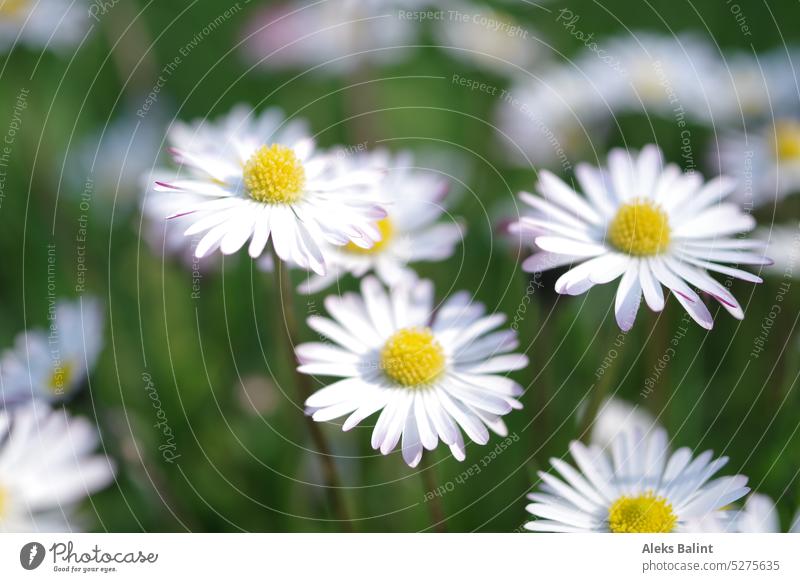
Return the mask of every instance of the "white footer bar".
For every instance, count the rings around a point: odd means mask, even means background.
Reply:
[[[0,534],[0,580],[85,579],[122,581],[165,580],[172,576],[199,575],[203,581],[225,576],[221,582],[238,582],[242,580],[320,580],[326,582],[374,582],[443,580],[500,582],[504,580],[699,580],[800,580],[800,534],[609,535],[535,534],[348,534]]]

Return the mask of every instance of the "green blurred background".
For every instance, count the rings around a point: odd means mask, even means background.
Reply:
[[[167,2],[124,1],[107,12],[78,50],[57,55],[16,48],[1,68],[0,117],[10,116],[20,88],[30,89],[20,134],[11,157],[0,215],[4,265],[0,272],[0,339],[6,348],[22,328],[46,324],[47,245],[56,244],[57,295],[75,297],[80,230],[86,226],[86,290],[101,297],[107,309],[106,346],[88,387],[69,407],[98,421],[107,452],[120,462],[119,482],[85,504],[90,527],[110,531],[339,531],[325,502],[318,459],[312,452],[291,370],[295,360],[281,341],[282,325],[275,282],[242,254],[201,275],[199,298],[192,298],[192,272],[178,261],[155,254],[142,238],[138,202],[92,188],[88,213],[79,203],[87,174],[75,166],[71,152],[115,120],[134,117],[161,68],[226,7],[216,0]],[[526,521],[524,497],[551,456],[562,457],[580,430],[579,404],[600,386],[595,375],[612,348],[620,353],[605,375],[608,391],[651,410],[669,430],[675,444],[731,456],[726,472],[744,472],[756,490],[778,499],[784,529],[800,502],[800,457],[797,320],[800,298],[793,284],[769,332],[765,351],[756,359],[749,355],[783,283],[773,276],[759,286],[736,282],[732,290],[745,308],[747,319],[740,323],[714,305],[716,328],[709,334],[692,323],[649,398],[638,395],[669,341],[683,324],[681,307],[672,299],[659,317],[643,309],[622,350],[615,345],[619,332],[613,318],[613,286],[597,287],[586,296],[557,298],[551,290],[556,274],[540,278],[518,329],[532,365],[514,377],[525,386],[524,409],[506,417],[510,432],[519,439],[483,468],[480,460],[504,439],[495,436],[485,448],[470,444],[465,463],[457,463],[441,447],[429,457],[438,484],[456,484],[442,498],[449,531],[514,531]],[[455,86],[448,79],[456,73],[506,88],[507,72],[472,68],[442,48],[420,47],[400,64],[343,77],[253,70],[233,47],[260,3],[253,1],[197,46],[167,80],[153,115],[187,120],[222,114],[237,102],[279,106],[308,118],[322,145],[362,143],[427,152],[439,148],[462,160],[450,210],[469,225],[465,243],[447,263],[418,265],[418,273],[435,281],[439,300],[451,290],[468,289],[491,309],[514,317],[530,282],[518,265],[523,254],[499,234],[501,218],[514,212],[514,193],[534,186],[535,170],[513,167],[490,133],[496,97]],[[715,40],[723,50],[764,50],[797,40],[798,2],[745,3],[753,37],[743,38],[724,2],[647,2],[574,0],[568,4],[600,37],[637,29],[668,33],[691,30]],[[384,458],[369,448],[370,422],[346,434],[332,423],[323,427],[335,451],[356,531],[417,531],[430,527],[423,478],[404,464],[398,452]],[[671,122],[629,116],[596,146],[661,144],[670,160],[680,161],[680,139]],[[546,12],[516,1],[501,6],[567,56],[583,48]],[[174,437],[176,461],[167,463],[159,450],[164,438],[146,385],[151,377]],[[297,300],[298,315],[323,310],[321,296]],[[790,198],[775,213],[782,218],[800,218],[798,200]],[[712,134],[704,126],[690,128],[699,152]],[[460,484],[455,480],[476,462],[482,470]],[[367,89],[350,84],[377,78]],[[146,163],[151,167],[160,154],[153,150]],[[342,289],[355,289],[355,281],[346,279]],[[769,225],[771,208],[758,218]],[[351,114],[360,116],[356,122],[340,123]],[[426,32],[421,44],[434,44]]]

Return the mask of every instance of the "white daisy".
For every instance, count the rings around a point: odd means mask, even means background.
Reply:
[[[712,451],[707,451],[694,458],[689,448],[681,448],[670,455],[666,431],[658,427],[647,435],[631,432],[621,433],[615,440],[610,454],[596,445],[587,447],[577,440],[570,443],[570,451],[578,469],[559,459],[551,459],[551,463],[562,478],[539,472],[542,481],[541,492],[529,494],[530,503],[526,509],[538,519],[524,525],[529,531],[564,532],[666,533],[689,530],[699,521],[748,493],[747,478],[741,475],[710,480],[728,461],[723,457],[712,461]]]
[[[407,264],[420,261],[440,261],[452,257],[455,247],[463,238],[463,228],[457,223],[439,220],[444,211],[443,200],[449,187],[448,181],[437,174],[424,171],[414,166],[412,154],[406,152],[393,156],[384,150],[373,153],[343,158],[347,164],[357,167],[384,169],[387,173],[376,193],[376,200],[386,209],[387,215],[377,223],[382,239],[367,250],[352,243],[329,249],[328,273],[324,276],[313,275],[299,288],[302,293],[313,293],[331,285],[347,272],[359,278],[373,271],[387,285],[392,286],[402,278],[416,276]]]
[[[763,243],[731,236],[754,229],[755,220],[734,204],[723,201],[737,185],[733,180],[720,176],[704,184],[699,173],[684,173],[674,164],[663,165],[661,151],[650,144],[637,156],[620,149],[610,151],[607,170],[581,164],[576,167],[577,181],[587,197],[580,196],[568,185],[550,172],[541,171],[537,188],[542,196],[522,193],[520,198],[533,208],[533,213],[512,224],[512,230],[532,239],[539,250],[522,264],[527,272],[539,272],[564,265],[577,264],[558,279],[555,286],[557,293],[580,295],[595,285],[607,283],[621,277],[616,296],[615,311],[618,324],[625,331],[632,327],[643,295],[648,306],[655,311],[663,310],[665,301],[662,285],[670,290],[697,323],[709,330],[713,325],[712,316],[701,298],[689,285],[696,286],[716,299],[736,318],[743,318],[742,308],[728,290],[706,272],[713,271],[751,282],[761,282],[761,278],[740,269],[720,264],[765,265],[771,262],[762,255]]]
[[[24,44],[33,49],[50,48],[61,50],[74,45],[79,42],[88,25],[88,12],[84,2],[69,0],[0,0],[0,52],[5,52],[18,43]]]
[[[703,81],[707,95],[713,95],[710,105],[714,116],[714,122],[741,126],[742,121],[755,118],[764,120],[789,114],[796,109],[797,93],[794,77],[794,63],[799,55],[796,46],[790,46],[755,55],[751,52],[739,53],[725,53],[724,62]]]
[[[713,46],[702,38],[689,35],[669,36],[638,32],[597,43],[613,60],[616,66],[603,68],[595,66],[589,69],[592,73],[591,80],[615,112],[625,112],[672,117],[682,113],[696,121],[711,122],[710,103],[715,97],[706,84],[707,80],[717,74],[722,65],[721,61]],[[579,65],[582,69],[587,61],[598,61],[597,53],[587,52]]]
[[[334,320],[316,316],[308,318],[308,326],[334,343],[307,343],[298,346],[296,351],[302,373],[344,378],[314,393],[305,403],[315,421],[327,421],[347,415],[342,430],[349,430],[374,413],[381,412],[372,434],[372,447],[387,456],[402,438],[402,455],[408,466],[415,467],[421,459],[424,448],[433,451],[439,440],[448,445],[458,461],[465,459],[465,447],[459,427],[477,444],[486,444],[490,438],[487,428],[504,437],[508,433],[501,416],[522,405],[515,399],[523,392],[519,384],[501,374],[526,367],[527,356],[510,352],[519,346],[515,331],[493,331],[506,320],[503,314],[484,315],[484,306],[474,302],[468,293],[460,292],[450,297],[434,312],[432,283],[425,280],[404,280],[388,294],[375,277],[367,276],[361,282],[361,295],[353,293],[325,298],[325,307]]]
[[[612,114],[608,104],[604,103],[598,90],[572,69],[552,65],[542,73],[538,80],[519,80],[509,89],[498,94],[498,108],[496,114],[496,123],[502,135],[501,144],[511,156],[512,161],[525,167],[540,166],[570,168],[574,159],[582,154],[593,150],[593,142],[600,139]],[[593,63],[586,68],[595,68],[599,63]]]
[[[260,256],[270,239],[279,258],[321,274],[325,273],[324,243],[341,246],[351,243],[367,249],[381,237],[376,222],[385,216],[383,209],[367,199],[369,191],[382,177],[375,171],[352,172],[346,175],[339,174],[330,154],[314,154],[314,140],[300,137],[297,124],[287,123],[278,110],[269,109],[259,116],[237,108],[216,124],[196,123],[193,128],[179,123],[170,133],[171,154],[189,175],[166,183],[156,182],[155,190],[166,192],[192,193],[207,198],[202,202],[189,205],[172,216],[191,216],[193,223],[184,233],[188,236],[205,233],[197,245],[194,255],[202,257],[219,248],[223,254],[234,254],[250,240],[248,251],[252,258]],[[194,145],[190,136],[195,134],[197,138]]]
[[[93,368],[102,348],[103,316],[101,305],[95,298],[86,298],[76,301],[60,301],[53,305],[48,316],[49,326],[47,330],[33,329],[19,334],[12,349],[7,350],[0,359],[0,406],[11,406],[33,399],[40,399],[53,402],[66,399],[82,386],[87,375]]]
[[[54,532],[75,531],[81,528],[73,517],[75,503],[108,485],[114,479],[114,465],[106,456],[93,454],[99,440],[96,428],[85,419],[71,416],[64,410],[52,411],[44,403],[34,403],[10,411],[0,410],[0,532]]]
[[[766,205],[774,205],[790,194],[800,192],[800,120],[786,117],[764,126],[757,131],[747,133],[739,132],[723,134],[718,141],[718,151],[712,150],[710,157],[721,173],[737,179],[738,186],[733,199],[746,207],[756,207]]]

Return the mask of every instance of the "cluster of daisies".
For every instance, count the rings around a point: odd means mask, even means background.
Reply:
[[[77,502],[112,483],[115,474],[114,463],[103,454],[94,454],[100,440],[96,427],[86,419],[72,416],[63,406],[86,383],[89,372],[93,369],[102,347],[103,316],[101,306],[96,300],[87,297],[79,301],[57,301],[48,312],[48,328],[30,329],[18,335],[13,346],[0,355],[0,532],[49,531],[74,531],[82,529],[84,520],[76,511]]]
[[[528,366],[514,330],[504,329],[505,315],[491,314],[466,291],[437,299],[432,283],[416,276],[412,263],[450,258],[464,233],[463,225],[445,214],[446,181],[415,167],[410,155],[379,152],[348,155],[339,150],[318,151],[301,124],[271,109],[259,114],[239,106],[219,120],[174,125],[169,134],[175,166],[161,171],[147,197],[175,204],[167,218],[179,224],[186,237],[201,235],[193,250],[198,258],[216,251],[229,255],[245,247],[254,260],[264,253],[310,274],[299,291],[316,293],[348,274],[360,278],[360,292],[329,295],[323,303],[329,316],[312,315],[306,323],[323,340],[296,346],[300,373],[337,379],[307,398],[305,411],[317,422],[340,420],[345,432],[376,414],[371,446],[386,456],[398,448],[406,464],[416,468],[425,452],[445,443],[458,461],[466,458],[468,440],[482,446],[492,433],[507,435],[503,416],[520,407],[523,388],[507,374]],[[739,236],[755,227],[752,217],[727,199],[736,187],[735,181],[721,176],[710,181],[665,162],[658,147],[651,145],[638,152],[611,150],[606,167],[577,166],[575,187],[546,171],[540,172],[536,192],[520,194],[530,210],[510,227],[535,248],[522,267],[529,272],[568,266],[556,283],[558,293],[574,295],[618,279],[615,311],[620,328],[630,330],[641,303],[659,312],[670,292],[700,326],[711,328],[714,318],[697,290],[710,296],[735,317],[744,317],[740,304],[710,272],[755,282],[761,279],[735,265],[764,265],[763,244]],[[542,473],[543,492],[532,494],[529,510],[538,517],[528,528],[549,531],[680,531],[712,515],[715,524],[725,521],[720,509],[747,494],[746,478],[739,476],[709,481],[726,461],[704,453],[694,459],[687,448],[670,455],[665,431],[655,428],[644,434],[632,432],[616,436],[608,459],[603,448],[575,443],[570,447],[580,472],[559,460],[552,462],[564,480]]]

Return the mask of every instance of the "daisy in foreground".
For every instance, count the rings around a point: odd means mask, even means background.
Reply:
[[[625,332],[632,327],[643,296],[652,311],[661,311],[666,304],[662,286],[670,290],[697,323],[708,330],[714,326],[711,314],[691,285],[712,296],[737,319],[745,317],[742,308],[728,290],[707,273],[713,271],[750,282],[761,283],[761,278],[744,270],[723,264],[766,265],[771,262],[763,256],[764,243],[732,236],[753,229],[756,221],[737,205],[723,201],[736,187],[735,181],[722,176],[705,183],[698,173],[684,173],[674,164],[663,165],[661,150],[648,144],[637,157],[620,148],[610,151],[607,169],[582,164],[576,167],[576,179],[586,195],[585,199],[551,172],[541,171],[538,187],[541,197],[522,192],[521,199],[533,208],[533,212],[512,225],[512,231],[532,239],[539,250],[522,264],[527,272],[538,272],[566,265],[575,265],[556,281],[555,289],[560,294],[580,295],[595,285],[608,283],[621,277],[616,296],[615,311],[618,324]]]
[[[440,261],[450,257],[463,236],[463,227],[452,221],[439,221],[444,211],[443,200],[449,188],[449,182],[440,175],[415,169],[412,154],[405,152],[393,156],[384,150],[362,155],[345,157],[342,161],[358,168],[385,169],[387,173],[376,193],[376,200],[386,209],[387,215],[377,223],[382,239],[367,250],[352,243],[330,249],[328,274],[324,276],[313,275],[298,289],[303,293],[314,293],[327,287],[347,273],[359,278],[372,271],[388,286],[394,285],[402,278],[416,276],[407,263],[423,261]]]
[[[205,198],[202,202],[191,204],[168,218],[189,217],[193,223],[185,232],[186,237],[204,233],[194,252],[199,259],[217,249],[224,254],[236,253],[250,240],[248,251],[252,258],[260,257],[270,239],[279,258],[320,274],[326,273],[323,251],[326,244],[341,246],[351,243],[366,250],[380,239],[381,233],[376,223],[385,216],[385,210],[370,200],[371,189],[383,178],[381,172],[370,170],[341,173],[332,154],[315,153],[314,143],[297,122],[287,122],[280,111],[270,108],[260,115],[239,106],[226,117],[215,123],[196,122],[192,127],[178,123],[170,132],[171,154],[187,175],[165,182],[156,182],[155,189],[166,192],[194,193]]]
[[[697,531],[697,524],[747,493],[747,478],[741,475],[708,480],[728,462],[726,457],[712,460],[712,451],[707,451],[694,458],[689,448],[681,448],[670,455],[666,431],[658,427],[646,436],[634,431],[621,433],[615,440],[610,454],[596,445],[587,447],[577,440],[570,443],[570,450],[579,470],[559,459],[551,459],[551,463],[562,478],[539,472],[542,481],[541,492],[529,494],[528,512],[539,518],[524,525],[529,531],[558,532],[666,533],[690,530]]]
[[[335,320],[314,316],[307,319],[310,327],[334,343],[302,343],[296,350],[302,373],[344,378],[314,393],[306,402],[307,412],[320,422],[347,416],[342,429],[349,430],[374,413],[381,411],[372,434],[372,447],[387,456],[402,438],[402,455],[408,466],[417,467],[424,449],[433,450],[441,439],[459,461],[465,459],[465,447],[460,428],[475,442],[482,445],[489,441],[488,428],[502,436],[508,435],[502,416],[523,406],[515,399],[522,393],[522,387],[502,374],[526,367],[527,356],[510,352],[519,345],[514,330],[493,331],[506,320],[503,314],[485,315],[483,305],[474,302],[467,292],[458,292],[445,301],[434,313],[432,282],[424,280],[404,280],[388,294],[376,278],[369,276],[362,280],[361,295],[350,293],[326,298],[325,307]]]
[[[114,479],[114,466],[106,456],[92,454],[98,443],[98,436],[95,428],[86,419],[70,417],[64,410],[51,412],[47,404],[35,403],[15,410],[13,414],[6,411],[0,411],[0,532],[51,532],[74,531],[81,529],[73,518],[73,504],[108,485]]]
[[[14,348],[6,351],[0,359],[0,407],[15,405],[33,399],[39,399],[52,402],[62,401],[68,398],[82,386],[88,374],[93,368],[102,348],[103,316],[101,304],[95,299],[86,298],[81,301],[59,301],[49,313],[49,330],[32,329],[17,335]]]

